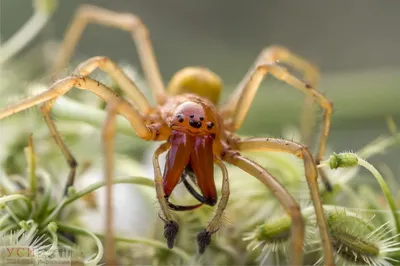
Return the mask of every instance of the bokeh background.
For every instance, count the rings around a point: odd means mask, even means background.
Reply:
[[[318,1],[314,0],[292,1],[246,1],[226,0],[180,1],[116,0],[102,1],[60,0],[57,8],[44,28],[22,51],[0,67],[0,108],[28,97],[38,88],[42,89],[51,84],[49,71],[59,44],[78,7],[83,3],[97,5],[117,11],[137,14],[148,27],[156,56],[165,82],[179,69],[190,65],[207,67],[219,74],[224,81],[223,102],[244,76],[262,48],[272,45],[282,45],[316,65],[321,70],[321,81],[318,87],[335,105],[325,159],[333,152],[358,151],[379,137],[392,135],[388,125],[388,116],[400,127],[400,1]],[[62,155],[49,135],[41,114],[37,107],[0,121],[0,160],[2,165],[15,166],[5,170],[25,174],[25,159],[22,151],[27,141],[27,134],[34,133],[36,151],[40,156],[39,164],[60,180],[58,185],[63,186],[68,169]],[[248,136],[283,137],[298,140],[298,131],[304,96],[293,88],[269,76],[262,84],[239,134]],[[70,73],[81,62],[92,56],[106,55],[127,69],[135,68],[135,81],[149,96],[147,85],[140,77],[141,72],[139,59],[129,33],[116,29],[90,24],[86,30],[65,73]],[[160,221],[157,216],[154,190],[138,189],[134,186],[117,185],[118,191],[114,197],[119,233],[146,237],[150,235],[162,238],[153,225]],[[80,173],[88,162],[89,174],[77,178],[78,188],[103,178],[103,162],[100,128],[60,117],[58,112],[54,117],[65,141],[80,164]],[[129,133],[118,134],[116,141],[116,176],[153,176],[151,157],[157,144],[137,140],[128,127]],[[0,43],[6,42],[33,15],[32,1],[20,0],[0,0]],[[368,159],[394,184],[393,177],[400,182],[400,149],[398,144],[383,148],[384,152]],[[104,107],[92,94],[73,89],[67,96],[88,106]],[[99,208],[100,216],[85,209],[81,212],[91,221],[90,229],[101,232],[103,224],[99,222],[104,215],[104,208]],[[377,188],[376,182],[368,172],[362,171],[352,180],[358,189],[367,183]],[[316,115],[318,122],[310,147],[315,150],[323,113],[318,108]],[[240,183],[233,186],[233,198],[248,193]],[[233,178],[240,181],[241,171],[230,171]],[[110,82],[100,72],[93,75],[103,82]],[[264,194],[264,188],[255,183],[260,193]],[[250,199],[245,205],[253,203],[257,211],[259,206]],[[336,178],[346,177],[337,171]],[[99,190],[100,197],[104,198],[104,190]],[[235,216],[235,209],[231,208],[231,217]],[[271,169],[278,172],[288,169]],[[380,143],[373,148],[379,150]],[[65,103],[59,103],[61,110]]]
[[[164,80],[168,81],[173,73],[184,66],[197,65],[208,67],[220,75],[225,83],[225,95],[234,89],[263,47],[274,44],[284,45],[320,68],[322,75],[319,89],[334,102],[334,111],[329,144],[334,151],[357,150],[376,137],[388,132],[385,117],[391,115],[398,123],[400,115],[400,29],[399,2],[394,0],[385,2],[356,0],[350,2],[342,0],[325,2],[308,0],[302,1],[154,1],[89,1],[69,0],[60,2],[58,8],[45,28],[23,52],[41,45],[44,40],[60,41],[78,6],[86,2],[123,12],[131,12],[140,16],[148,27]],[[286,125],[298,125],[300,108],[303,101],[302,94],[286,85],[275,81],[271,78],[263,83],[241,132],[247,135],[279,136]],[[135,47],[128,33],[97,25],[90,25],[85,32],[75,54],[71,69],[79,62],[91,56],[106,55],[119,62],[127,63],[139,68],[139,62]],[[0,34],[3,42],[19,29],[33,12],[30,1],[18,0],[0,0],[1,20]],[[392,149],[385,157],[375,159],[389,163],[394,172],[399,173],[399,152]],[[25,62],[34,65],[39,69],[45,67],[45,61]],[[54,49],[48,48],[46,52],[51,55]],[[21,72],[21,79],[28,79]]]

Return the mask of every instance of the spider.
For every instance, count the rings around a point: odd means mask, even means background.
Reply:
[[[199,67],[186,67],[175,74],[165,88],[152,47],[147,28],[136,15],[128,13],[120,13],[94,6],[84,5],[77,10],[75,18],[66,34],[52,72],[57,73],[62,70],[70,59],[80,37],[88,23],[95,23],[117,28],[130,32],[137,48],[144,74],[158,106],[152,106],[135,84],[112,60],[103,56],[93,57],[80,64],[71,76],[58,80],[46,91],[25,101],[8,107],[0,112],[0,119],[39,104],[51,134],[63,153],[70,169],[66,187],[73,186],[77,162],[63,141],[50,115],[51,110],[55,101],[74,87],[92,92],[108,103],[108,117],[105,123],[104,144],[106,148],[106,165],[111,166],[111,156],[115,126],[113,122],[116,115],[121,115],[127,119],[136,133],[141,139],[149,141],[164,141],[153,155],[154,176],[157,199],[161,207],[160,217],[165,222],[164,235],[170,248],[173,248],[179,227],[170,210],[188,210],[197,208],[204,204],[214,206],[218,201],[213,174],[214,163],[221,169],[223,176],[221,197],[214,217],[197,237],[200,254],[209,244],[212,236],[218,229],[220,220],[226,207],[230,193],[227,169],[224,163],[233,165],[252,175],[264,184],[278,200],[292,220],[290,265],[301,265],[303,260],[304,224],[299,205],[274,176],[261,166],[240,154],[247,151],[275,151],[293,154],[304,161],[305,173],[316,215],[324,252],[325,265],[334,265],[333,255],[317,183],[318,171],[316,166],[322,159],[329,130],[333,104],[323,95],[315,89],[319,74],[315,67],[302,58],[279,46],[273,46],[263,49],[250,69],[226,103],[218,105],[219,96],[222,89],[222,81],[216,74],[205,68]],[[317,153],[315,159],[306,146],[292,141],[275,138],[259,138],[241,139],[234,134],[241,126],[262,80],[267,73],[299,90],[316,101],[324,110],[324,122]],[[188,190],[200,203],[192,206],[180,206],[169,202],[169,197],[180,180],[183,180]],[[127,96],[128,100],[121,98],[107,86],[87,76],[98,68],[108,74],[120,87]],[[277,62],[284,63],[303,73],[305,81],[300,80],[290,73]],[[164,173],[160,170],[159,157],[163,152],[168,152]],[[194,178],[201,194],[196,192],[186,181],[186,176]],[[329,189],[329,183],[324,173],[320,171],[320,176]]]

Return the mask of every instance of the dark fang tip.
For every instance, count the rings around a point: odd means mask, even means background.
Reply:
[[[312,86],[306,83],[306,85],[305,83],[306,88],[311,89],[312,87]]]
[[[172,249],[174,246],[175,240],[177,236],[179,230],[179,226],[175,221],[171,220],[172,221],[167,221],[164,226],[164,236],[167,240],[167,242],[168,248]]]
[[[199,250],[199,254],[203,254],[205,251],[205,250],[211,242],[211,233],[210,233],[205,230],[203,230],[198,234],[197,239]]]

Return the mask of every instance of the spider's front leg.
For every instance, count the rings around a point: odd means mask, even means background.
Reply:
[[[154,154],[153,159],[153,163],[155,183],[156,193],[158,201],[160,205],[163,217],[159,217],[165,222],[164,229],[164,236],[167,240],[168,247],[173,248],[179,229],[179,225],[177,223],[173,218],[170,210],[167,204],[166,198],[163,187],[163,177],[160,166],[159,161],[159,156],[170,148],[170,143],[166,142],[161,145],[157,149]]]
[[[223,180],[222,181],[221,198],[214,216],[207,226],[203,231],[198,234],[197,238],[199,249],[200,254],[204,253],[205,249],[210,243],[212,234],[218,231],[221,219],[223,215],[228,202],[230,193],[228,172],[226,167],[222,161],[222,160],[215,156],[214,159],[214,163],[218,165],[222,172],[222,176]]]
[[[149,112],[151,107],[148,101],[141,91],[137,86],[123,71],[117,64],[107,57],[103,56],[96,56],[98,57],[93,57],[80,64],[74,71],[74,75],[83,76],[87,76],[91,74],[96,68],[98,68],[107,73],[112,79],[121,89],[137,107],[140,113],[146,116]]]
[[[165,102],[166,98],[165,86],[160,73],[156,58],[154,54],[148,30],[139,17],[130,13],[121,13],[90,5],[81,5],[76,12],[73,20],[69,28],[66,33],[52,70],[52,74],[56,76],[63,70],[69,61],[82,34],[88,24],[91,23],[117,28],[130,32],[137,47],[138,53],[146,79],[152,89],[154,97],[160,105]]]
[[[139,137],[146,140],[156,140],[160,135],[160,128],[154,126],[146,126],[142,115],[130,104],[126,101],[122,99],[109,88],[99,82],[87,77],[75,76],[70,76],[55,83],[46,91],[40,94],[18,104],[12,105],[0,111],[0,119],[4,118],[39,104],[43,103],[41,110],[42,111],[50,130],[51,134],[63,153],[70,167],[70,171],[67,182],[66,192],[69,186],[73,185],[75,174],[76,162],[72,155],[63,141],[50,115],[51,109],[57,98],[68,92],[71,88],[76,87],[83,90],[88,90],[95,94],[107,102],[111,102],[118,101],[117,111],[128,120]]]
[[[308,148],[300,144],[294,142],[281,139],[271,138],[254,138],[246,140],[239,140],[235,142],[234,147],[241,151],[274,151],[290,153],[300,158],[304,161],[305,174],[311,195],[311,197],[315,210],[316,216],[324,251],[324,265],[334,265],[333,253],[325,217],[319,191],[317,179],[318,174],[316,164]],[[293,223],[292,236],[297,236],[296,232],[300,226],[295,224],[299,221],[293,219],[293,211],[297,216],[297,209],[298,205],[293,202],[294,200],[271,175],[267,181],[268,175],[264,173],[263,168],[246,159],[227,156],[226,161],[230,162],[256,177],[269,187],[276,182],[275,187],[277,190],[273,190],[274,194],[281,202],[285,206],[289,205],[297,207],[294,209],[287,208],[288,213],[291,214]],[[302,253],[302,246],[303,240],[292,238],[292,262],[296,260],[293,256],[295,257]],[[299,245],[301,241],[301,248]]]

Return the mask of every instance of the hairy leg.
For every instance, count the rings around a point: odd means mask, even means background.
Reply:
[[[118,101],[118,105],[117,109],[118,113],[124,116],[128,120],[139,137],[146,140],[154,140],[160,137],[160,130],[155,126],[146,126],[140,113],[126,101],[122,99],[106,86],[94,80],[87,77],[73,76],[61,80],[52,85],[49,89],[36,96],[17,104],[8,107],[0,111],[0,119],[4,118],[39,104],[43,103],[41,110],[49,127],[51,134],[65,157],[70,168],[70,172],[67,180],[66,193],[69,186],[73,185],[77,165],[76,161],[67,147],[64,143],[50,115],[51,109],[57,98],[68,92],[71,88],[76,87],[80,89],[91,91],[107,102],[111,102]]]
[[[50,100],[50,101],[43,103],[40,108],[45,120],[50,132],[50,134],[56,143],[58,145],[66,160],[69,168],[69,172],[66,185],[65,184],[64,194],[67,195],[69,187],[73,186],[75,180],[76,170],[78,164],[76,160],[67,146],[64,142],[54,122],[51,117],[51,109],[53,105],[55,100]]]
[[[200,254],[204,253],[205,249],[210,243],[212,234],[217,231],[223,214],[228,202],[230,193],[229,186],[229,178],[227,168],[219,158],[215,157],[214,162],[221,168],[223,178],[221,194],[221,198],[217,208],[217,210],[214,216],[207,226],[206,229],[199,233],[197,239],[199,247],[199,252]]]
[[[318,81],[319,77],[318,71],[311,64],[290,52],[285,48],[273,46],[265,49],[261,52],[254,65],[245,76],[226,104],[221,107],[221,112],[231,117],[229,124],[230,130],[236,130],[240,128],[252,103],[254,97],[263,79],[267,74],[271,74],[277,79],[285,82],[304,93],[306,97],[312,97],[324,110],[324,119],[322,131],[319,139],[318,150],[315,159],[317,165],[322,160],[326,147],[326,143],[329,132],[333,106],[332,102],[322,94],[316,90],[316,85]],[[283,67],[276,63],[281,61],[286,63],[303,72],[305,81],[299,79],[290,73]],[[328,190],[332,189],[329,181],[324,171],[320,170],[320,175]]]
[[[159,161],[159,156],[168,150],[170,146],[169,142],[164,142],[166,143],[161,144],[159,148],[155,152],[153,158],[153,166],[154,170],[155,186],[157,198],[160,205],[163,218],[161,215],[160,218],[165,222],[164,229],[164,236],[167,240],[168,247],[173,248],[175,241],[177,235],[179,230],[179,227],[177,223],[173,218],[170,210],[167,203],[165,194],[163,188],[163,177],[160,166]]]
[[[290,259],[290,265],[303,265],[303,254],[304,232],[304,223],[299,206],[295,200],[279,182],[267,171],[263,167],[252,161],[236,153],[227,152],[223,158],[223,160],[242,169],[244,171],[255,177],[268,187],[271,192],[281,204],[292,220],[292,228],[291,235],[296,237],[292,237]]]
[[[235,143],[235,148],[240,151],[274,151],[290,153],[304,160],[305,174],[310,191],[312,201],[314,206],[324,251],[324,265],[334,265],[333,253],[331,244],[330,243],[328,229],[319,192],[317,180],[317,168],[314,160],[309,150],[304,146],[294,142],[281,139],[271,138],[254,138],[246,140],[240,140]]]
[[[114,101],[116,102],[111,102],[107,105],[108,115],[105,121],[104,126],[102,131],[103,147],[105,159],[105,167],[104,171],[106,186],[106,221],[105,226],[106,230],[105,235],[105,265],[117,265],[116,250],[115,246],[114,233],[114,215],[112,202],[113,198],[113,189],[114,167],[114,155],[113,157],[115,142],[114,144],[115,132],[115,126],[117,113],[118,101]]]
[[[148,29],[136,15],[129,13],[121,13],[90,5],[82,5],[76,12],[73,20],[69,28],[66,33],[52,70],[54,75],[58,75],[59,72],[64,69],[66,65],[69,61],[82,34],[88,24],[93,23],[121,29],[130,32],[136,45],[143,69],[148,83],[153,91],[153,95],[159,104],[164,103],[166,99],[165,86],[160,73],[159,69],[153,50],[149,35]]]
[[[135,104],[140,112],[144,115],[148,114],[151,108],[149,103],[141,91],[131,79],[118,67],[116,63],[111,60],[107,57],[101,56],[96,56],[98,57],[93,57],[80,64],[74,71],[74,75],[83,76],[88,76],[97,68],[101,69],[109,75],[110,75],[114,82],[118,84],[122,91],[124,91],[131,101],[131,102]]]

